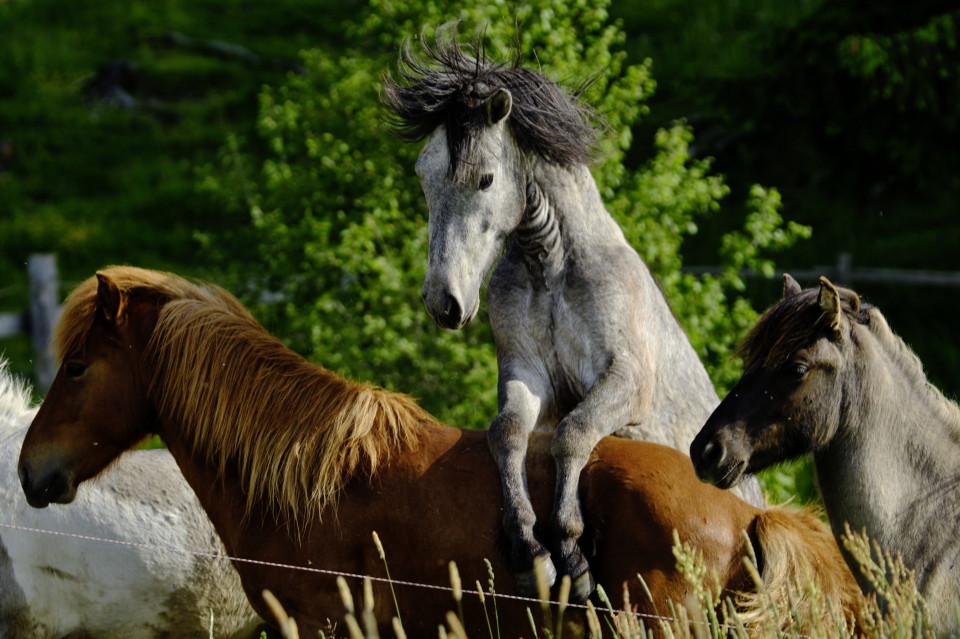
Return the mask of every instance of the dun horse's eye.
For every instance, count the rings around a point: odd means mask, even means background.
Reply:
[[[486,173],[481,176],[479,182],[479,190],[486,190],[492,185],[493,179],[493,173]]]
[[[75,379],[80,378],[87,370],[87,365],[77,362],[68,362],[65,366],[64,372],[68,378]]]
[[[789,365],[787,369],[790,375],[796,378],[802,378],[809,370],[809,366],[806,364],[798,362]]]

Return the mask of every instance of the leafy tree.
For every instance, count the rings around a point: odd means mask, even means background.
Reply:
[[[697,232],[697,220],[719,211],[728,189],[706,160],[690,160],[691,129],[681,122],[656,134],[652,159],[638,171],[627,171],[622,160],[633,143],[631,128],[646,112],[645,101],[655,88],[648,62],[629,66],[622,51],[624,32],[607,16],[608,2],[592,0],[533,0],[522,5],[495,0],[451,16],[447,3],[401,0],[372,0],[364,19],[349,29],[356,48],[336,60],[313,50],[304,53],[305,74],[261,91],[258,139],[230,139],[218,165],[205,171],[204,185],[232,207],[249,211],[250,224],[226,237],[204,237],[210,249],[232,255],[232,278],[250,288],[248,298],[268,327],[308,357],[349,376],[413,393],[435,414],[457,426],[486,427],[495,413],[496,371],[491,334],[482,316],[465,330],[454,334],[435,327],[418,300],[427,254],[426,209],[413,169],[419,148],[399,142],[384,122],[378,94],[382,75],[393,70],[401,41],[459,17],[463,34],[474,28],[489,52],[506,59],[517,49],[552,79],[573,84],[594,79],[584,96],[606,123],[594,172],[609,209],[662,282],[665,292],[719,385],[729,384],[737,369],[731,357],[732,344],[757,315],[741,294],[740,269],[750,267],[773,273],[763,251],[785,247],[810,231],[782,221],[777,191],[755,187],[748,203],[747,227],[724,238],[718,250],[725,266],[719,275],[699,277],[680,273],[682,239]],[[237,247],[246,247],[247,263],[236,262]]]

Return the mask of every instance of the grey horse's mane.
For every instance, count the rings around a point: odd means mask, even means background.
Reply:
[[[500,88],[509,89],[513,101],[510,123],[514,137],[522,150],[535,153],[550,162],[563,166],[589,163],[593,157],[596,132],[592,123],[598,119],[592,109],[578,102],[577,97],[584,87],[569,95],[536,71],[519,67],[519,57],[510,65],[489,61],[479,41],[472,44],[477,56],[465,54],[457,39],[457,22],[438,27],[434,46],[421,37],[424,53],[422,57],[415,55],[408,39],[402,45],[399,66],[402,84],[387,76],[384,81],[384,94],[386,105],[392,113],[389,121],[401,138],[410,142],[421,141],[440,126],[445,125],[451,160],[451,174],[456,175],[459,164],[476,164],[478,151],[472,142],[486,123],[485,102]]]

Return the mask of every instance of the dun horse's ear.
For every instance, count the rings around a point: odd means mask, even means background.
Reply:
[[[801,285],[788,273],[783,273],[783,300],[794,296],[801,292]]]
[[[825,277],[819,277],[820,287],[818,302],[823,312],[825,317],[830,323],[831,328],[835,331],[839,331],[840,327],[840,317],[842,312],[839,292],[835,286]]]
[[[114,280],[104,273],[97,272],[96,276],[98,280],[98,289],[97,293],[100,310],[108,322],[115,323],[122,317],[126,303],[125,297]]]
[[[488,124],[493,125],[505,119],[510,114],[512,107],[512,96],[509,90],[502,88],[496,91],[487,101],[487,114]]]

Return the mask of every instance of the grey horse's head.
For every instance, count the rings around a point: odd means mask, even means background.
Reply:
[[[507,126],[512,106],[512,95],[507,89],[501,89],[484,103],[486,125],[473,134],[474,160],[453,174],[450,170],[451,162],[446,127],[442,125],[430,136],[417,161],[416,168],[429,209],[429,248],[427,269],[422,290],[423,299],[429,313],[440,326],[453,329],[461,328],[475,316],[479,307],[481,285],[503,248],[506,239],[519,224],[525,207],[525,172],[522,167],[523,158]]]
[[[563,166],[587,162],[591,158],[595,131],[590,123],[592,113],[536,71],[489,62],[481,52],[474,57],[464,53],[457,42],[455,23],[439,28],[435,47],[424,44],[426,60],[422,62],[404,45],[401,58],[402,85],[388,80],[384,87],[385,99],[394,116],[395,129],[407,141],[427,140],[416,167],[429,209],[429,251],[427,271],[422,292],[427,310],[441,327],[457,329],[469,322],[478,312],[481,286],[510,236],[522,220],[526,203],[526,188],[532,164],[541,160]]]

